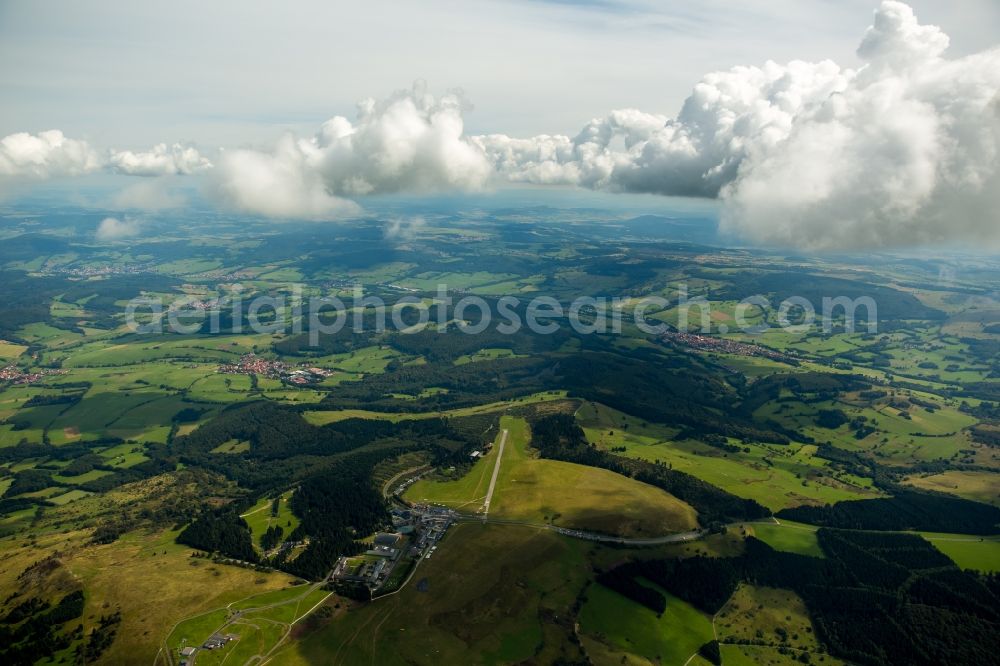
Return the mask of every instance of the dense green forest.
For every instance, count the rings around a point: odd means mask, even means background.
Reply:
[[[597,581],[651,608],[661,611],[664,597],[636,580],[650,580],[709,614],[718,612],[741,582],[792,589],[804,599],[818,632],[832,654],[852,662],[875,665],[892,664],[993,663],[1000,645],[998,579],[962,571],[920,536],[892,533],[855,532],[823,528],[817,533],[825,559],[777,551],[753,537],[748,538],[743,556],[731,558],[694,557],[680,560],[636,560],[602,574]]]
[[[782,510],[777,515],[784,518],[824,526],[851,529],[892,531],[911,530],[980,535],[995,534],[1000,520],[1000,508],[968,500],[940,495],[908,491],[898,487],[894,496],[890,498],[845,501],[821,507],[811,506],[800,506]]]

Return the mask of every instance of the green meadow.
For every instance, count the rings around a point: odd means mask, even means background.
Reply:
[[[273,515],[272,510],[273,499],[266,497],[257,502],[251,509],[240,515],[250,528],[255,546],[259,546],[260,538],[270,526],[280,526],[287,537],[299,524],[300,519],[292,513],[289,502],[293,490],[281,494],[277,515]]]
[[[481,664],[516,663],[529,660],[547,664],[572,655],[571,629],[549,619],[568,616],[587,575],[585,545],[544,530],[505,525],[459,524],[451,529],[433,559],[420,561],[412,582],[397,593],[337,615],[328,623],[275,653],[275,663],[294,665],[319,663],[438,664]]]
[[[785,520],[779,522],[771,523],[755,523],[747,525],[747,533],[763,541],[776,550],[797,553],[803,555],[823,558],[824,554],[819,545],[816,533],[818,528]]]
[[[974,537],[966,535],[929,533],[920,533],[923,537],[929,541],[938,549],[954,561],[960,568],[969,569],[990,573],[1000,572],[1000,537]]]
[[[712,619],[680,599],[664,593],[667,600],[665,612],[659,617],[651,610],[599,584],[593,584],[586,590],[585,599],[578,618],[581,634],[610,648],[615,655],[635,655],[653,663],[672,664],[684,664],[701,645],[713,639]],[[654,584],[648,583],[649,587],[658,589]]]
[[[530,430],[525,419],[505,416],[501,420],[501,430],[507,429],[508,435],[488,516],[537,524],[548,523],[571,529],[580,529],[627,536],[655,536],[692,529],[697,526],[696,513],[692,508],[664,491],[606,470],[560,461],[540,459],[530,445]],[[469,513],[481,513],[500,449],[498,436],[489,454],[476,462],[464,476],[456,480],[425,478],[412,485],[404,495],[408,500],[442,504]]]
[[[783,446],[751,444],[749,450],[730,454],[694,440],[674,441],[676,430],[642,421],[597,403],[586,402],[577,410],[577,419],[590,441],[602,449],[624,449],[623,454],[650,461],[666,461],[675,469],[689,473],[741,497],[753,499],[773,510],[809,503],[831,503],[842,500],[877,496],[867,480],[837,473],[830,469],[827,461],[814,456],[815,447],[796,445]]]

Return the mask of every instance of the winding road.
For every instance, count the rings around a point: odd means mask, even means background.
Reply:
[[[708,530],[694,530],[655,537],[624,537],[567,528],[545,523],[540,523],[511,519],[494,519],[489,520],[490,524],[512,525],[549,530],[569,537],[598,542],[625,545],[651,546],[697,540],[706,534]],[[485,522],[487,518],[471,515],[456,514],[454,518],[455,522]]]

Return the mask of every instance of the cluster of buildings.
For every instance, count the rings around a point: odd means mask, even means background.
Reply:
[[[219,365],[218,373],[254,375],[277,379],[288,372],[289,368],[288,364],[280,361],[261,358],[252,353],[248,353],[241,356],[236,363]]]
[[[76,277],[96,277],[116,275],[135,274],[141,274],[155,272],[155,267],[151,264],[121,264],[117,265],[108,264],[102,265],[69,268],[55,268],[44,271],[47,274],[59,274],[68,275]]]
[[[225,304],[221,298],[213,298],[206,300],[187,298],[182,298],[174,304],[182,311],[199,311],[210,312],[221,309]]]
[[[216,633],[211,636],[202,644],[201,649],[210,650],[220,649],[230,642],[239,638],[239,635],[229,634],[222,634]],[[181,658],[180,662],[180,666],[187,666],[194,663],[194,658],[197,653],[199,648],[194,646],[187,646],[180,649],[179,653]]]
[[[374,538],[372,548],[366,551],[366,555],[392,559],[393,560],[398,558],[400,552],[399,548],[403,535],[395,533],[379,533]]]
[[[337,291],[350,290],[359,284],[356,280],[350,279],[339,279],[339,278],[323,282],[320,286],[322,290],[335,292]]]
[[[379,589],[386,581],[398,562],[407,542],[407,537],[400,534],[380,533],[375,536],[373,547],[360,556],[352,557],[340,557],[330,575],[330,580],[336,582],[363,584],[373,591]]]
[[[40,381],[46,376],[66,374],[66,370],[54,369],[40,369],[24,370],[13,364],[0,369],[0,382],[9,382],[20,385],[34,383]]]
[[[332,582],[359,584],[366,586],[374,593],[383,587],[394,571],[405,563],[431,558],[439,542],[456,517],[455,512],[446,508],[427,505],[414,505],[413,507],[392,509],[393,531],[376,534],[370,548],[362,555],[354,557],[340,557],[330,576]]]
[[[257,274],[252,271],[241,270],[233,271],[229,271],[217,269],[208,271],[201,273],[198,277],[210,280],[227,281],[237,281],[254,279]]]
[[[319,382],[333,374],[333,371],[316,367],[302,367],[290,371],[284,378],[288,382],[298,385],[305,385]]]
[[[672,331],[664,334],[661,339],[691,348],[729,354],[767,358],[778,361],[789,361],[790,357],[779,352],[758,345],[739,342],[719,337]]]
[[[407,292],[413,293],[421,291],[419,289],[396,284],[392,283],[385,283],[384,286],[390,289]]]
[[[413,549],[418,554],[428,559],[437,547],[437,543],[442,539],[447,530],[456,519],[457,514],[453,509],[424,504],[416,504],[408,508],[393,511],[393,519],[394,525],[398,520],[412,528],[416,537],[413,544]]]
[[[330,291],[337,291],[352,290],[361,284],[357,279],[333,279],[325,282],[321,284],[321,288]],[[420,292],[420,289],[383,281],[372,283],[372,286],[380,288],[412,293]]]
[[[218,369],[219,373],[253,375],[284,380],[295,385],[305,385],[318,382],[333,374],[333,371],[317,367],[293,367],[282,361],[261,358],[252,353],[242,355],[236,363],[220,365]]]
[[[479,459],[481,457],[488,455],[492,449],[492,442],[485,445],[481,450],[473,450],[470,454],[470,456],[474,461]]]

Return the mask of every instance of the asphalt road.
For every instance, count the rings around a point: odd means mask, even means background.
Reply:
[[[515,525],[550,530],[563,535],[590,541],[628,545],[657,545],[697,540],[706,534],[707,530],[695,530],[679,533],[674,533],[657,537],[639,538],[622,537],[565,528],[549,524],[510,519],[492,519],[487,521],[494,524]],[[455,516],[456,522],[486,522],[486,517],[459,514]]]

